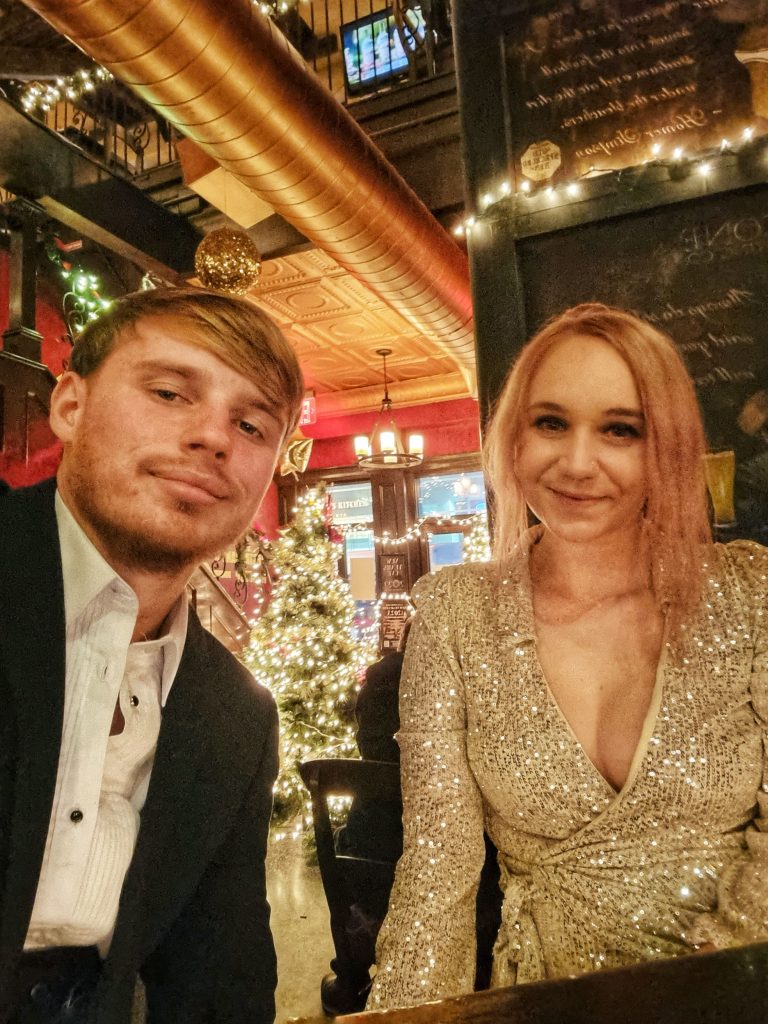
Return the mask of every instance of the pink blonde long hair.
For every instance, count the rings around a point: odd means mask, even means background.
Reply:
[[[529,515],[515,471],[516,453],[524,422],[530,382],[547,353],[565,336],[580,335],[605,341],[622,357],[632,372],[640,397],[645,423],[648,494],[644,517],[653,590],[659,607],[667,611],[669,635],[674,635],[693,612],[701,596],[703,564],[712,541],[708,518],[702,462],[706,441],[694,385],[670,337],[629,311],[589,302],[572,308],[548,321],[523,348],[508,375],[496,405],[483,447],[484,464],[493,497],[494,517],[493,557],[503,568],[529,527]]]

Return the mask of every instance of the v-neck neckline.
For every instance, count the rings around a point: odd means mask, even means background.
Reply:
[[[538,635],[536,629],[530,568],[530,559],[532,547],[540,538],[544,528],[538,525],[529,529],[525,543],[520,546],[517,554],[519,578],[525,598],[525,606],[520,609],[524,633],[518,634],[519,640],[527,639],[532,642],[534,655],[539,676],[547,698],[568,735],[579,750],[584,760],[610,798],[610,804],[615,803],[634,787],[641,766],[647,754],[650,740],[657,722],[663,696],[667,654],[667,626],[666,621],[662,633],[660,654],[657,663],[653,689],[641,730],[624,783],[618,790],[613,786],[598,768],[587,752],[557,700],[544,672],[538,653]]]
[[[625,780],[618,789],[606,778],[589,755],[557,700],[549,684],[538,656],[537,640],[534,636],[534,652],[541,681],[547,696],[558,717],[572,740],[577,746],[583,758],[612,799],[617,800],[627,793],[634,785],[641,765],[647,753],[650,740],[657,722],[663,695],[665,672],[667,656],[667,646],[663,637],[655,676],[654,685],[638,739]]]

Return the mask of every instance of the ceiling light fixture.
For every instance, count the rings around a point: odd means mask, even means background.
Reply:
[[[404,444],[402,435],[394,420],[391,409],[392,403],[388,393],[388,381],[386,359],[393,350],[383,348],[376,350],[376,354],[382,356],[384,381],[384,395],[378,417],[370,436],[355,436],[354,441],[355,453],[359,467],[367,469],[382,469],[411,467],[422,463],[424,455],[424,440],[422,434],[410,434],[407,440],[407,451]]]

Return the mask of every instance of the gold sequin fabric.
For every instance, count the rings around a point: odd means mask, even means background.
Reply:
[[[491,564],[447,567],[422,579],[413,592],[417,615],[409,641],[401,686],[400,733],[405,843],[377,953],[378,967],[368,1009],[404,1006],[472,991],[475,965],[475,896],[483,855],[483,826],[499,850],[504,897],[501,928],[494,951],[493,986],[529,982],[690,952],[695,943],[713,942],[720,947],[768,939],[768,788],[764,776],[768,700],[768,662],[765,621],[768,584],[768,549],[746,541],[714,548],[700,610],[686,628],[678,657],[662,654],[651,704],[626,783],[617,794],[587,757],[549,691],[537,657],[528,565],[528,543],[502,577]]]

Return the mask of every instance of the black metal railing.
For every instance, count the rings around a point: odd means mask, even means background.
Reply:
[[[177,161],[174,143],[174,129],[150,107],[104,69],[92,64],[65,79],[3,83],[3,94],[11,101],[114,173],[132,179]]]
[[[177,158],[174,145],[174,129],[152,109],[137,98],[126,86],[114,79],[110,79],[91,92],[84,92],[73,99],[65,98],[43,114],[46,125],[104,164],[112,171],[130,178],[138,177],[156,168],[176,162]]]

